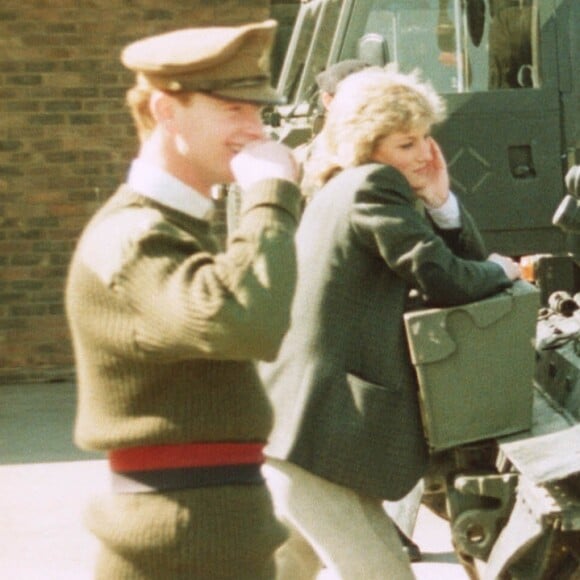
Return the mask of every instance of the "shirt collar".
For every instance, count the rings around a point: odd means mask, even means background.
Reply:
[[[133,160],[127,178],[127,184],[137,192],[161,204],[198,219],[209,221],[213,215],[214,207],[213,201],[162,169],[137,158]]]

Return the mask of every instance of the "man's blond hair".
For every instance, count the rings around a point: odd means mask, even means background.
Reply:
[[[126,102],[128,106],[134,122],[140,142],[144,141],[150,136],[156,125],[150,106],[150,100],[153,93],[156,89],[144,79],[138,75],[137,80],[135,85],[127,91],[126,98]],[[187,92],[181,93],[170,93],[171,97],[178,99],[181,103],[186,104],[193,98],[194,93]]]

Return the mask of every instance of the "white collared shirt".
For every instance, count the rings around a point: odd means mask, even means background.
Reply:
[[[432,208],[425,206],[426,210],[437,225],[442,229],[453,229],[461,226],[460,212],[458,202],[456,197],[450,190],[448,198],[444,204],[437,208]]]
[[[127,184],[137,192],[161,204],[201,220],[209,221],[213,215],[214,209],[214,202],[159,167],[147,163],[138,158],[133,160],[127,178]]]

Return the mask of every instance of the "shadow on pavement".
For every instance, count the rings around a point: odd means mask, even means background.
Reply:
[[[84,452],[75,446],[72,439],[76,404],[76,388],[74,383],[37,383],[0,386],[0,465],[91,460],[104,458],[104,454]]]

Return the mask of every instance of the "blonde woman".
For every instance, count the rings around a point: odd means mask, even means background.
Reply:
[[[475,224],[458,199],[449,190],[449,176],[441,150],[431,135],[432,126],[444,120],[444,102],[417,74],[402,74],[392,67],[354,73],[340,83],[323,129],[324,153],[318,160],[318,177],[321,188],[307,206],[297,233],[298,259],[298,285],[292,309],[292,323],[276,362],[261,365],[260,372],[269,390],[276,412],[276,424],[267,449],[269,460],[266,473],[278,515],[291,529],[291,538],[279,553],[279,578],[314,578],[322,568],[331,578],[373,580],[413,578],[412,571],[393,526],[382,507],[383,500],[400,500],[422,477],[429,457],[421,426],[415,374],[407,350],[403,321],[411,290],[417,292],[427,304],[442,306],[465,303],[483,298],[509,286],[519,275],[519,266],[509,258],[487,254]]]

